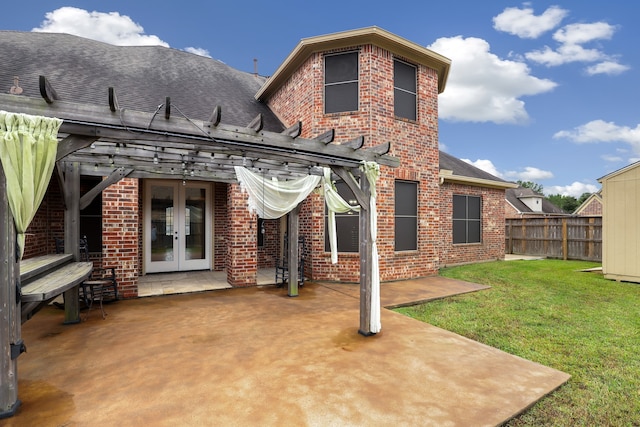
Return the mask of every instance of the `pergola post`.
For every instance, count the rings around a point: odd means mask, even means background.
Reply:
[[[288,296],[294,297],[299,295],[299,288],[298,283],[299,277],[299,256],[298,258],[299,245],[298,241],[299,235],[299,215],[301,208],[301,204],[298,204],[294,209],[289,212],[288,217],[288,231],[287,235],[288,243],[288,253],[286,254],[288,262]]]
[[[68,164],[63,175],[62,191],[65,202],[64,221],[64,231],[65,253],[72,253],[74,257],[75,261],[79,261],[80,254],[79,250],[80,230],[80,166],[78,162]],[[74,324],[80,322],[80,313],[78,287],[74,287],[64,292],[64,299],[65,313],[64,324]]]
[[[21,338],[21,314],[18,290],[19,284],[19,263],[16,254],[16,236],[15,227],[8,201],[6,187],[6,180],[3,168],[0,162],[0,260],[2,267],[0,275],[0,419],[13,416],[20,405],[17,395],[17,358],[25,348]]]
[[[371,239],[370,201],[371,195],[369,182],[364,175],[360,181],[360,187],[363,199],[360,204],[361,209],[359,215],[359,233],[360,239],[359,243],[360,263],[360,322],[359,333],[365,336],[374,335],[371,331],[372,295],[372,282],[373,266],[372,262],[373,250],[373,243]]]

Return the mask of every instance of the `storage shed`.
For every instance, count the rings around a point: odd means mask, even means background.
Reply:
[[[634,163],[598,179],[602,186],[603,210],[603,273],[606,278],[621,281],[640,282],[640,162]]]

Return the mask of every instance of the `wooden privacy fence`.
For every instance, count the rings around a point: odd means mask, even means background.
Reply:
[[[602,217],[552,217],[550,218],[528,218],[506,219],[505,246],[505,253],[510,254],[543,256],[549,258],[584,260],[602,262]]]

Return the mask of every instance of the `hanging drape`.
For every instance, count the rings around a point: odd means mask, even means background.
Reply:
[[[24,252],[25,233],[39,206],[46,192],[55,164],[58,143],[57,134],[62,123],[61,119],[0,111],[0,157],[6,178],[7,196],[17,232],[17,242],[21,259]]]
[[[337,243],[335,217],[335,212],[344,213],[350,211],[361,211],[360,206],[348,204],[338,193],[331,179],[331,168],[324,168],[324,177],[310,176],[298,179],[286,181],[270,180],[243,167],[235,167],[236,174],[243,190],[247,191],[249,198],[248,202],[250,211],[256,212],[259,217],[266,219],[276,219],[288,213],[307,197],[318,185],[322,179],[320,191],[324,196],[329,213],[328,228],[332,263],[337,263]],[[376,240],[377,232],[376,183],[380,173],[379,165],[374,162],[364,162],[361,168],[370,185],[370,199],[369,214],[371,235],[369,236],[372,243],[372,278],[370,332],[375,333],[381,331],[380,312],[380,289],[379,260]]]
[[[249,210],[256,213],[260,218],[269,219],[277,219],[288,213],[300,203],[314,190],[321,180],[321,176],[307,176],[302,178],[286,181],[279,181],[276,179],[266,179],[263,175],[252,172],[243,167],[235,166],[236,175],[242,189],[248,193],[249,197]]]
[[[360,205],[351,205],[340,196],[331,179],[331,169],[326,167],[324,169],[323,185],[321,187],[328,210],[328,222],[329,240],[331,252],[331,260],[332,264],[336,264],[338,261],[337,256],[337,235],[335,217],[335,213],[345,213],[351,211],[360,211]]]

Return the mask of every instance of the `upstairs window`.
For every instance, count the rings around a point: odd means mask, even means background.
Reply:
[[[350,53],[334,54],[325,56],[324,101],[326,114],[332,113],[357,111],[359,106],[358,93],[358,52],[348,52]]]
[[[416,71],[416,67],[398,60],[394,60],[394,113],[396,117],[407,119],[414,121],[417,119],[417,94]]]
[[[477,196],[455,195],[453,197],[453,244],[477,243],[481,243],[481,199]]]

